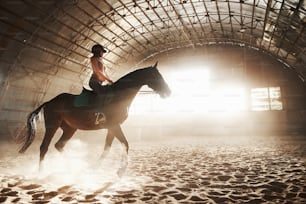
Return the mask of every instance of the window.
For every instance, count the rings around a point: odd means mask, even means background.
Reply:
[[[281,92],[280,87],[269,87],[265,88],[255,88],[251,90],[251,110],[257,111],[276,110],[281,110],[284,108],[283,107],[281,99]]]

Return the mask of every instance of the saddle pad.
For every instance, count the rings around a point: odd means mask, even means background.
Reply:
[[[94,93],[92,93],[88,90],[83,89],[81,93],[80,94],[75,96],[74,99],[73,103],[74,107],[87,107],[91,106],[90,103],[90,96]]]
[[[113,100],[113,93],[111,87],[106,87],[105,85],[105,94],[99,94],[101,95],[96,94],[92,91],[88,90],[84,88],[80,94],[75,96],[73,102],[74,107],[82,107],[95,108],[99,108],[104,105],[111,103]]]

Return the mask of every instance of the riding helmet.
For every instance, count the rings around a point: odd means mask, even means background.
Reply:
[[[105,53],[107,52],[103,46],[99,44],[96,44],[92,47],[91,52],[94,54],[99,54],[100,52],[101,51]]]

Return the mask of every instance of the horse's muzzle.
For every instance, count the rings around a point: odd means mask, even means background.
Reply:
[[[171,91],[168,87],[168,89],[160,94],[161,98],[166,98],[170,96],[171,95]]]

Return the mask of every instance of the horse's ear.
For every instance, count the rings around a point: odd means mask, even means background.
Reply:
[[[158,61],[151,67],[156,68],[158,64]]]

